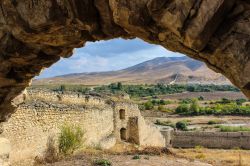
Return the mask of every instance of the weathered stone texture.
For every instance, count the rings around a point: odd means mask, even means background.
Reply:
[[[10,155],[10,161],[21,161],[26,158],[33,158],[38,155],[40,156],[46,148],[47,141],[52,137],[58,143],[57,139],[60,133],[60,127],[66,123],[72,125],[76,125],[82,128],[84,132],[84,145],[88,147],[94,147],[106,149],[113,147],[115,143],[121,141],[120,136],[120,129],[124,127],[127,131],[127,139],[124,141],[129,141],[131,136],[130,131],[132,127],[128,122],[130,118],[138,118],[138,129],[133,132],[139,136],[137,144],[141,145],[158,146],[165,147],[165,141],[159,130],[152,126],[147,125],[141,115],[137,105],[129,102],[113,101],[107,98],[103,98],[92,96],[87,96],[75,93],[64,93],[40,90],[28,91],[25,102],[19,106],[17,110],[7,122],[2,123],[4,127],[4,132],[0,135],[11,141],[12,148]],[[125,112],[125,116],[124,119],[120,119],[119,110],[124,108]],[[1,160],[1,148],[0,150],[0,162]]]
[[[11,103],[18,94],[19,94],[30,84],[30,80],[35,76],[39,74],[42,69],[50,66],[62,57],[68,57],[72,55],[73,48],[82,47],[88,41],[108,40],[113,38],[120,37],[127,39],[138,37],[148,42],[161,45],[167,49],[185,54],[196,59],[203,61],[212,69],[223,74],[228,78],[250,98],[250,74],[249,76],[250,64],[249,58],[250,52],[250,0],[156,0],[56,0],[24,0],[20,1],[14,0],[2,0],[0,3],[0,74],[0,121],[4,121],[9,118],[17,105]]]
[[[170,139],[166,137],[170,137],[171,143],[170,147],[171,146],[177,148],[193,148],[196,146],[202,146],[208,148],[228,149],[239,148],[246,149],[250,149],[250,134],[247,132],[201,132],[191,131],[185,132],[181,131],[175,132],[177,131],[168,132],[170,131],[162,131],[162,133],[165,137],[165,138],[169,140]]]

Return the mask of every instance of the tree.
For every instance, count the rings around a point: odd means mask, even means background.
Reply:
[[[121,82],[118,82],[117,84],[117,88],[118,90],[122,90],[123,88],[123,86]]]
[[[187,131],[188,130],[187,127],[187,123],[184,121],[180,121],[176,123],[176,127],[178,130]]]
[[[65,85],[61,85],[60,87],[60,91],[64,92],[66,90],[66,86]]]

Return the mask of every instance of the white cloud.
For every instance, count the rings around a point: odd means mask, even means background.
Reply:
[[[132,40],[132,44],[126,41],[120,40],[108,41],[103,41],[95,43],[87,43],[85,47],[74,51],[74,55],[70,58],[61,60],[50,68],[45,70],[40,77],[48,77],[72,73],[90,72],[103,71],[117,70],[126,68],[145,61],[158,57],[163,57],[184,56],[181,54],[171,52],[160,46],[154,45],[150,45],[137,39],[136,40]],[[131,48],[131,50],[127,50]]]

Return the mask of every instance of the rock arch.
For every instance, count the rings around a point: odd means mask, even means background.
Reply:
[[[106,40],[119,37],[130,39],[136,37],[140,38],[148,42],[161,45],[167,49],[185,54],[193,58],[203,61],[212,69],[223,74],[228,78],[250,98],[250,19],[250,0],[147,0],[35,0],[2,0],[0,4],[0,113],[0,121],[5,121],[13,112],[18,104],[14,99],[17,96],[29,85],[32,78],[40,73],[42,69],[48,67],[59,60],[62,57],[68,57],[72,55],[73,48],[82,47],[88,41]]]

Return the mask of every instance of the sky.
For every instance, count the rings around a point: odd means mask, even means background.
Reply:
[[[75,73],[92,72],[109,71],[123,69],[154,58],[159,57],[170,57],[183,56],[182,54],[171,52],[162,47],[157,45],[149,44],[139,39],[128,40],[120,39],[115,39],[107,41],[91,42],[86,43],[85,47],[74,50],[73,56],[69,58],[61,58],[61,60],[49,68],[44,70],[38,78],[46,78],[61,75]]]

